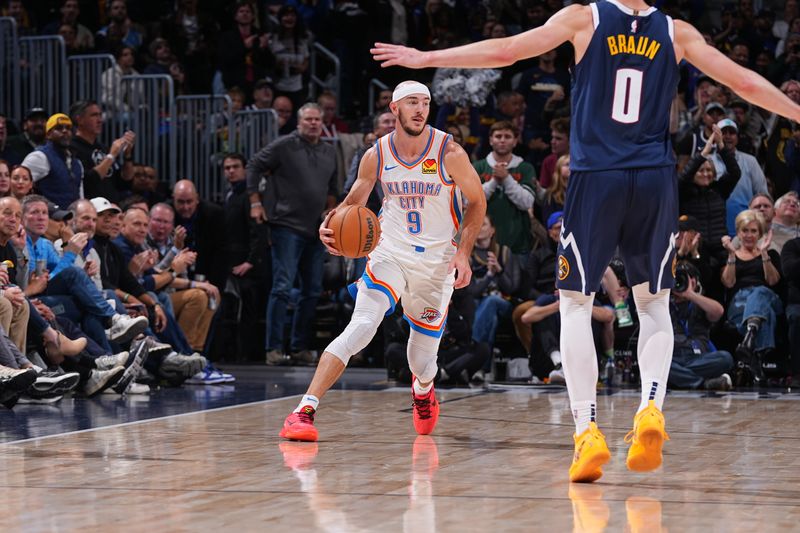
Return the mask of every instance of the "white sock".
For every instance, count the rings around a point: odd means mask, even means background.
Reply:
[[[639,411],[647,407],[649,400],[652,399],[659,410],[663,410],[663,406],[674,344],[674,337],[671,319],[669,313],[669,289],[664,289],[655,294],[650,294],[647,282],[633,287],[633,292],[640,323],[640,331],[637,349],[638,362],[643,387]]]
[[[591,412],[585,408],[596,405],[596,389],[599,371],[591,326],[591,317],[594,294],[588,296],[576,291],[561,290],[560,295],[560,304],[561,328],[560,341],[561,361],[571,405],[575,418],[577,435],[581,433],[588,427]]]
[[[579,435],[588,429],[590,422],[596,422],[596,402],[584,401],[582,402],[576,402],[571,404],[572,412],[576,427],[576,434]]]
[[[301,400],[298,406],[293,412],[297,413],[301,411],[303,407],[308,406],[312,407],[315,411],[318,409],[319,401],[317,397],[312,395],[306,394]]]
[[[554,351],[550,353],[550,356],[551,360],[555,366],[558,366],[562,361],[561,356],[561,352],[558,350],[554,350]]]
[[[427,387],[422,387],[419,380],[415,378],[413,386],[413,391],[416,396],[421,397],[426,396],[429,392],[433,386],[433,382],[430,382]]]

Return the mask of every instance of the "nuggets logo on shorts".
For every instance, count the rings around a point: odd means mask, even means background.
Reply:
[[[438,310],[431,307],[425,307],[422,312],[420,316],[421,319],[429,323],[435,322],[441,315],[441,314]]]
[[[564,255],[560,255],[558,259],[558,276],[559,280],[563,280],[567,278],[570,272],[570,267],[568,262]]]
[[[437,174],[437,163],[435,159],[426,159],[422,164],[422,174]]]

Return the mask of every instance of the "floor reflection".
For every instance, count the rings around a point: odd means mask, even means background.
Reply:
[[[572,503],[573,515],[573,533],[599,533],[604,531],[608,528],[611,515],[611,510],[609,506],[603,499],[604,487],[599,484],[581,484],[571,483],[568,490],[568,495]],[[626,531],[633,533],[660,533],[667,530],[662,527],[662,509],[661,502],[653,498],[641,496],[630,496],[625,502],[625,506],[627,525]]]

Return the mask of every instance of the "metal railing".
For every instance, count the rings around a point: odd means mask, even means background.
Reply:
[[[389,88],[386,84],[379,80],[375,78],[370,80],[368,90],[368,109],[367,114],[372,115],[375,109],[375,105],[376,93],[385,90],[389,90]]]
[[[337,113],[339,113],[341,108],[340,96],[341,76],[341,62],[335,54],[325,47],[318,43],[314,43],[311,50],[310,59],[310,73],[309,94],[312,99],[316,100],[318,88],[324,90],[331,90],[337,97]],[[330,64],[332,68],[332,72],[324,79],[320,77],[320,66],[318,56],[326,59]]]
[[[220,202],[224,200],[225,185],[222,175],[222,158],[235,141],[233,137],[233,121],[229,111],[231,107],[231,99],[226,95],[178,96],[175,101],[175,114],[172,121],[173,145],[171,152],[175,160],[174,180],[186,178],[194,182],[200,196],[207,200]]]
[[[236,140],[231,146],[232,150],[241,153],[248,160],[262,148],[278,136],[278,119],[275,110],[241,110],[234,115],[232,136]]]
[[[116,71],[116,62],[113,56],[109,54],[87,54],[71,56],[67,60],[70,80],[69,89],[69,99],[70,105],[80,100],[93,100],[100,104],[105,116],[103,131],[103,138],[110,140],[117,138],[121,133],[117,120],[113,120],[120,112],[123,104],[121,99],[120,82],[121,74]]]
[[[168,179],[170,183],[174,183],[176,174],[176,160],[170,148],[174,142],[171,121],[174,116],[174,91],[172,78],[168,75],[133,75],[121,77],[120,89],[129,95],[129,111],[125,117],[120,117],[117,121],[122,129],[132,129],[137,136],[134,152],[134,160],[145,162],[155,167],[161,179]]]
[[[49,36],[23,37],[19,39],[20,77],[20,104],[22,109],[26,110],[33,106],[42,107],[50,114],[61,112],[68,113],[69,100],[68,73],[64,40],[60,35]]]
[[[19,43],[17,34],[16,21],[10,17],[0,17],[0,112],[17,121],[21,120],[25,112],[22,108],[20,98],[20,80]]]

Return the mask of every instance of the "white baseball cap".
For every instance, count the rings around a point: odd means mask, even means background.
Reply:
[[[117,213],[121,213],[121,210],[110,202],[109,200],[103,197],[96,197],[90,200],[90,201],[95,208],[98,214],[111,210]]]

